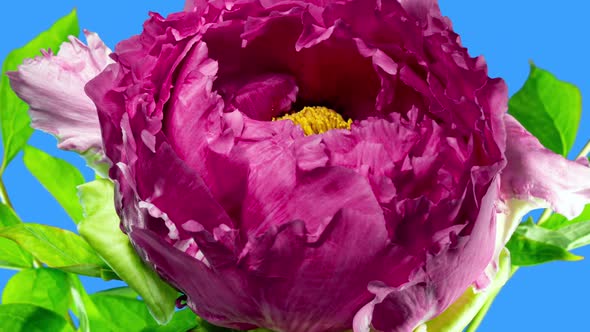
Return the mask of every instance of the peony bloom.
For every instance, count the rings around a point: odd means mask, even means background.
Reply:
[[[188,0],[184,11],[165,18],[152,13],[142,34],[120,43],[111,57],[116,61],[86,84],[85,91],[97,107],[99,123],[88,134],[102,133],[102,147],[111,164],[110,177],[118,184],[117,205],[123,227],[141,256],[166,280],[186,294],[188,306],[200,316],[217,325],[241,329],[260,327],[287,332],[364,331],[410,331],[443,311],[471,285],[484,286],[495,257],[516,224],[507,218],[511,200],[545,201],[555,209],[572,216],[590,199],[590,168],[549,153],[506,112],[508,92],[502,79],[489,79],[484,59],[470,57],[434,0],[364,1]],[[37,97],[24,87],[45,84],[13,79],[14,89],[33,106]],[[60,120],[73,115],[44,104],[56,123],[76,127],[77,123]],[[568,177],[560,179],[539,177],[557,169]],[[76,109],[88,116],[97,116],[93,107]],[[30,68],[26,63],[14,77]]]

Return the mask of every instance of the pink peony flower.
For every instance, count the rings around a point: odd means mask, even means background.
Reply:
[[[82,141],[102,132],[100,145],[113,165],[109,176],[118,184],[117,205],[123,227],[141,256],[165,279],[187,295],[187,303],[198,315],[215,324],[240,329],[262,327],[277,331],[388,331],[410,331],[443,311],[471,285],[485,286],[488,269],[516,223],[506,221],[504,204],[514,199],[548,202],[556,210],[573,216],[590,198],[590,168],[549,153],[506,112],[508,92],[502,79],[489,79],[484,59],[470,57],[434,0],[364,1],[188,0],[184,11],[164,18],[153,12],[142,34],[120,43],[112,56],[115,61],[86,84],[85,91],[97,107],[99,122],[70,120],[97,116],[86,95],[72,89],[71,96],[85,105],[40,103],[39,99],[64,101],[59,92],[46,89],[51,82],[37,80],[44,71],[27,63],[12,75],[14,90],[34,107],[33,119],[42,114],[50,125],[38,127],[60,135],[59,127],[78,133],[70,139]],[[67,59],[51,58],[40,63],[48,68],[58,61],[90,61],[82,55],[68,54]],[[557,168],[567,179],[540,177]],[[60,70],[69,75],[74,69],[64,66]],[[38,96],[33,90],[50,91]]]

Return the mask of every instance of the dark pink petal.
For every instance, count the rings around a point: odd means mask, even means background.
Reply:
[[[159,240],[148,231],[133,227],[130,235],[149,261],[173,283],[190,296],[189,305],[205,318],[213,322],[230,327],[247,326],[240,321],[254,322],[277,330],[300,331],[338,331],[346,327],[353,314],[369,297],[365,285],[370,281],[372,276],[392,255],[387,248],[387,238],[384,224],[379,207],[373,202],[373,210],[368,210],[363,201],[372,199],[368,185],[352,180],[350,191],[356,193],[349,198],[354,204],[349,204],[331,218],[324,229],[313,234],[308,231],[303,220],[297,220],[267,229],[264,233],[249,241],[241,255],[238,266],[218,267],[170,249],[168,244]],[[331,297],[326,297],[318,290],[329,287],[333,292]],[[208,302],[223,300],[226,307],[210,306]],[[308,303],[315,303],[320,310],[310,313]],[[170,263],[178,259],[187,260],[182,266]],[[206,249],[200,244],[205,256],[209,260]],[[358,218],[365,219],[366,223],[357,223]],[[207,282],[211,287],[201,287],[203,282]],[[219,288],[215,286],[218,282],[226,285]],[[347,244],[352,242],[357,243],[353,248]],[[246,291],[258,289],[263,293]],[[239,291],[230,289],[239,286]],[[313,261],[306,257],[317,257]],[[201,229],[197,226],[193,231]],[[222,298],[218,297],[225,292]]]
[[[298,90],[297,86],[293,77],[282,74],[264,74],[255,77],[244,82],[239,78],[220,87],[219,88],[228,102],[226,106],[237,110],[249,117],[256,120],[269,120],[291,110],[291,104],[295,102]]]
[[[197,221],[210,231],[220,224],[231,226],[232,222],[219,204],[212,196],[202,179],[183,163],[167,144],[163,143],[154,153],[145,148],[139,147],[138,152],[138,162],[136,166],[136,176],[143,181],[137,181],[138,195],[144,200],[153,204],[168,215],[170,219],[178,223],[182,223],[192,219]],[[193,202],[200,202],[200,204],[193,204]],[[176,207],[183,206],[182,210]]]
[[[218,67],[217,63],[208,57],[208,49],[205,43],[198,41],[190,48],[187,54],[191,59],[178,68],[179,72],[176,80],[173,98],[164,117],[164,132],[175,150],[186,163],[199,172],[203,167],[202,161],[205,157],[208,141],[217,140],[224,129],[222,113],[224,105],[221,97],[212,90],[214,78]]]
[[[145,260],[151,263],[160,274],[174,285],[191,296],[187,300],[189,306],[200,316],[214,324],[239,329],[251,329],[256,327],[255,322],[252,318],[260,315],[258,307],[248,288],[247,278],[234,268],[224,269],[217,271],[211,269],[202,261],[171,247],[160,235],[149,230],[138,228],[129,233],[130,238]]]
[[[360,310],[355,317],[353,326],[355,332],[369,332],[371,327],[381,331],[409,332],[446,309],[479,275],[486,267],[494,252],[495,230],[495,215],[494,202],[498,193],[498,186],[496,181],[490,186],[488,191],[480,203],[482,207],[477,217],[470,225],[470,236],[466,236],[467,229],[460,230],[451,228],[447,238],[442,240],[439,245],[426,253],[426,260],[424,265],[412,275],[409,282],[402,285],[389,284],[382,282],[375,282],[369,285],[369,290],[375,295],[374,299]],[[463,255],[464,252],[471,252],[473,255]]]

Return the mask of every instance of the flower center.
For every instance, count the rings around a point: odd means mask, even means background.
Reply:
[[[352,123],[352,119],[344,120],[342,116],[335,111],[325,107],[319,106],[315,106],[311,107],[304,107],[301,111],[289,114],[287,114],[277,118],[273,118],[273,121],[283,120],[287,119],[291,121],[302,128],[306,136],[310,135],[323,133],[332,129],[350,129]]]

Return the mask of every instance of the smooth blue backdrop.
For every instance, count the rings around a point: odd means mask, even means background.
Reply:
[[[456,31],[461,34],[464,45],[468,47],[472,56],[483,54],[488,62],[491,76],[499,76],[507,80],[511,95],[520,88],[528,74],[528,61],[533,60],[539,66],[555,73],[560,78],[580,86],[585,101],[590,98],[590,85],[588,63],[588,15],[590,4],[584,0],[570,0],[565,7],[551,1],[513,0],[479,1],[455,0],[440,0],[443,13],[452,19]],[[585,330],[590,294],[590,260],[572,263],[559,262],[519,270],[498,297],[480,330],[484,332],[507,331],[560,331]],[[0,21],[0,60],[12,49],[21,46],[51,25],[54,21],[77,6],[81,27],[98,32],[107,44],[112,47],[119,41],[141,31],[141,26],[149,10],[165,14],[181,10],[183,5],[182,0],[128,0],[78,1],[55,0],[51,1],[5,1],[0,6],[2,17]],[[17,212],[26,220],[75,229],[63,210],[25,169],[19,155],[3,176]],[[93,176],[76,155],[57,150],[53,137],[36,132],[29,143],[60,157],[65,158],[83,169],[88,180]],[[574,151],[579,151],[590,136],[590,108],[587,107],[582,119],[582,126]],[[85,277],[84,281],[90,292],[118,285]],[[14,272],[2,270],[0,274],[0,288]],[[580,249],[577,254],[590,256],[590,249]]]

